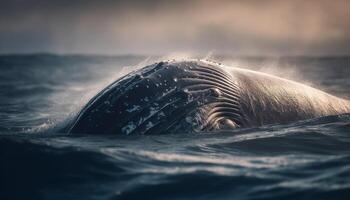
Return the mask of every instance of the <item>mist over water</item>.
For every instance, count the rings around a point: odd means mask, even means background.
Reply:
[[[277,124],[258,128],[238,129],[230,131],[213,133],[184,133],[165,135],[72,136],[58,131],[76,115],[89,99],[110,83],[129,72],[162,59],[180,59],[194,56],[185,54],[162,56],[100,56],[35,54],[37,55],[16,55],[0,56],[0,199],[167,199],[296,199],[347,199],[350,194],[350,115],[330,116],[282,125]],[[253,69],[308,84],[337,96],[350,99],[350,57],[234,57],[209,54],[198,58],[209,59],[229,66]]]

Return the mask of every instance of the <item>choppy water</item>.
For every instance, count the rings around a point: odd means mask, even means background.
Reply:
[[[73,136],[57,132],[94,94],[121,75],[135,68],[122,66],[143,66],[146,57],[136,56],[107,57],[101,56],[67,56],[41,55],[19,56],[0,56],[0,199],[350,199],[350,115],[332,116],[298,122],[286,125],[273,125],[259,128],[234,130],[230,132],[216,133],[184,133],[164,135],[137,136]],[[215,59],[231,65],[247,67],[308,83],[338,96],[348,98],[350,94],[350,57],[306,58],[238,58],[219,57]]]

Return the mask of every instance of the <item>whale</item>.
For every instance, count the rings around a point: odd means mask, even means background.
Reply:
[[[67,129],[70,134],[122,134],[126,135],[135,134],[156,134],[190,132],[211,132],[253,127],[275,124],[284,124],[324,116],[350,113],[350,102],[309,86],[293,81],[260,72],[240,68],[225,66],[219,63],[202,60],[170,60],[155,63],[134,71],[120,78],[105,88],[89,101],[77,115]]]

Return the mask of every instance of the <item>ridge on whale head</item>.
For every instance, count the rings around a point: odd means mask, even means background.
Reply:
[[[304,119],[346,113],[350,112],[350,105],[349,101],[341,99],[305,85],[266,74],[238,68],[225,69],[218,64],[199,60],[190,60],[188,61],[169,61],[156,63],[130,73],[111,84],[94,97],[82,110],[69,128],[69,133],[112,134],[149,134],[190,131],[206,131],[232,129],[242,127],[254,127],[268,124],[281,123],[286,123]]]

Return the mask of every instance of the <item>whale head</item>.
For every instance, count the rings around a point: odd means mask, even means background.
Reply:
[[[169,62],[160,62],[130,73],[111,84],[93,98],[80,113],[69,131],[73,133],[128,134],[137,133],[141,134],[183,131],[198,131],[231,129],[240,126],[240,118],[237,88],[230,75],[215,65],[199,61]]]

